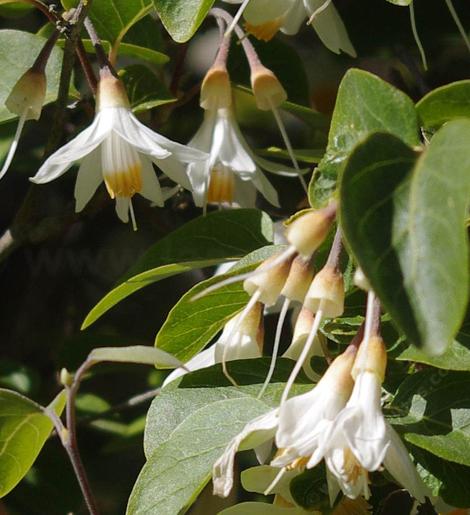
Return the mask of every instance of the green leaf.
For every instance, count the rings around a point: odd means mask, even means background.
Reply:
[[[468,392],[470,385],[470,374],[461,372],[449,372],[441,370],[428,370],[411,375],[400,386],[390,408],[398,416],[391,420],[393,424],[400,425],[403,432],[405,440],[443,459],[463,465],[470,466],[470,399],[462,392]]]
[[[113,45],[120,43],[129,29],[152,10],[152,5],[151,0],[100,0],[97,2],[93,2],[90,12],[90,17],[95,26],[98,33],[102,39],[108,41]],[[76,7],[78,0],[61,0],[64,7],[68,9]]]
[[[248,421],[266,412],[269,408],[265,403],[249,397],[222,400],[203,407],[193,413],[178,426],[167,441],[157,447],[143,468],[131,493],[126,515],[173,515],[183,512],[192,504],[209,480],[213,464],[223,452],[230,439],[240,432]]]
[[[319,169],[312,182],[309,192],[311,204],[315,207],[320,207],[320,202],[326,203],[333,194],[335,189],[335,182],[338,175],[356,144],[365,138],[368,134],[379,131],[393,134],[409,145],[414,146],[420,144],[417,117],[413,103],[409,97],[378,77],[362,70],[350,69],[345,75],[340,85],[330,128],[326,153],[319,165]],[[328,182],[329,188],[325,187]],[[318,188],[322,191],[317,193]]]
[[[316,164],[322,159],[325,149],[323,148],[316,149],[293,149],[294,154],[297,160],[301,162],[312,164]],[[286,150],[276,147],[271,147],[261,150],[257,150],[257,154],[269,158],[280,158],[286,160],[290,160],[290,155]]]
[[[102,347],[93,349],[89,355],[87,360],[97,363],[105,361],[116,362],[144,364],[151,365],[158,365],[162,367],[171,367],[176,368],[184,365],[168,353],[154,347],[142,346],[130,346],[128,347]]]
[[[0,389],[0,497],[4,496],[11,491],[26,474],[36,459],[53,428],[53,424],[48,416],[44,414],[44,409],[33,401],[13,391]],[[59,415],[65,406],[65,397],[62,392],[49,407]]]
[[[119,74],[125,85],[132,109],[135,113],[143,112],[158,106],[170,103],[177,101],[165,86],[150,69],[142,65],[131,65],[121,70]]]
[[[412,2],[414,0],[386,0],[390,3],[400,6],[409,6]]]
[[[227,364],[230,373],[238,383],[238,387],[233,386],[224,375],[220,364],[186,374],[172,382],[162,390],[158,397],[154,399],[148,413],[144,442],[145,456],[150,457],[158,446],[168,440],[179,425],[195,411],[205,406],[224,399],[236,398],[248,396],[257,397],[267,375],[270,364],[270,358],[262,358],[232,361]],[[272,407],[278,406],[284,386],[294,365],[293,360],[281,358],[276,362],[276,368],[271,381],[263,396],[262,401]],[[296,394],[304,393],[312,388],[311,381],[302,373],[298,377],[292,391]]]
[[[0,0],[0,16],[15,18],[23,16],[30,13],[30,11],[34,9],[34,6],[29,3],[25,1],[17,0]]]
[[[164,26],[174,40],[179,43],[183,43],[189,40],[194,34],[202,23],[215,0],[153,0],[154,5],[159,15]]]
[[[268,215],[258,210],[250,209],[240,209],[216,212],[196,219],[176,230],[152,246],[126,275],[126,280],[101,299],[84,320],[82,329],[87,328],[111,308],[131,294],[152,283],[195,268],[205,267],[236,259],[255,249],[271,242],[273,237],[272,223]]]
[[[4,103],[19,78],[30,68],[46,41],[43,37],[21,31],[20,30],[0,30],[0,68],[2,71],[0,81],[0,123],[16,118],[17,116],[9,111],[4,105]],[[47,88],[45,105],[55,100],[57,96],[62,60],[62,51],[58,48],[54,48],[52,52],[46,68],[47,82]]]
[[[262,255],[259,250],[249,255],[228,273],[201,282],[186,293],[171,310],[167,319],[156,336],[155,346],[172,354],[185,363],[196,354],[220,331],[227,321],[237,314],[248,303],[249,297],[243,288],[242,281],[220,288],[194,301],[194,297],[212,285],[226,278],[251,271],[264,259],[278,250],[274,245],[263,249]]]
[[[244,502],[228,508],[219,513],[218,515],[305,515],[312,512],[308,512],[299,507],[287,508],[273,505],[268,503],[260,502]]]
[[[325,467],[322,463],[312,469],[308,469],[303,472],[292,479],[290,486],[290,490],[293,498],[297,504],[306,509],[310,510],[315,509],[323,513],[328,513],[330,505]]]
[[[462,371],[470,371],[470,348],[457,341],[453,341],[445,351],[444,353],[438,356],[430,355],[415,347],[411,346],[404,350],[396,359],[403,361],[410,361],[420,363],[447,370]]]
[[[434,129],[451,120],[464,117],[470,118],[470,80],[455,82],[438,88],[430,92],[419,101],[416,106],[417,111],[423,126],[427,129]]]
[[[422,346],[431,354],[443,353],[452,342],[462,322],[466,310],[468,289],[467,239],[465,221],[470,181],[470,121],[448,122],[434,137],[429,146],[416,162],[414,152],[394,135],[375,134],[356,147],[345,168],[340,187],[340,215],[345,236],[358,262],[395,323],[415,345]]]

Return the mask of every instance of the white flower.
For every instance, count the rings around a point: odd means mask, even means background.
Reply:
[[[214,464],[212,476],[213,480],[214,494],[223,497],[227,497],[233,487],[234,467],[234,461],[236,453],[240,450],[245,450],[259,447],[263,452],[265,449],[265,444],[271,440],[275,433],[278,422],[278,409],[274,409],[263,415],[249,422],[240,433],[231,440],[221,457]]]
[[[256,199],[256,189],[273,205],[279,206],[278,196],[276,191],[260,169],[282,175],[297,176],[297,172],[259,157],[250,149],[241,132],[233,112],[232,108],[205,109],[203,123],[188,145],[210,154],[208,169],[199,163],[191,163],[188,167],[188,173],[192,188],[195,203],[199,206],[204,206],[208,203],[223,204],[237,204],[242,207],[254,207]]]
[[[345,26],[331,0],[250,0],[245,9],[244,16],[247,23],[247,30],[260,39],[268,40],[272,38],[278,30],[289,35],[293,35],[297,33],[304,22],[308,19],[325,46],[335,53],[345,52],[356,57],[356,53],[347,33]],[[224,0],[230,3],[242,3],[243,0]]]
[[[280,453],[271,463],[272,466],[281,467],[286,467],[299,460],[303,461],[309,469],[319,463],[323,457],[326,445],[334,428],[334,421],[336,417],[346,404],[353,388],[353,382],[351,372],[356,352],[355,347],[351,346],[342,354],[336,358],[313,390],[304,394],[293,397],[285,402],[280,409],[279,418],[279,425],[275,441]]]
[[[207,155],[186,146],[174,142],[152,131],[139,122],[132,113],[123,87],[119,80],[108,75],[100,80],[97,101],[97,113],[92,124],[72,140],[49,157],[31,180],[36,183],[45,183],[55,179],[64,174],[76,161],[81,161],[75,188],[76,212],[82,210],[103,180],[111,197],[116,200],[116,211],[122,222],[129,222],[129,210],[133,216],[131,198],[136,192],[160,206],[164,203],[164,197],[152,164],[153,162],[174,181],[189,189],[190,184],[186,175],[184,163],[199,161],[203,169]]]
[[[187,362],[185,365],[186,370],[182,368],[178,368],[168,375],[162,386],[164,386],[172,381],[188,372],[202,369],[224,361],[258,358],[262,356],[263,332],[262,327],[260,323],[262,315],[262,306],[257,302],[240,324],[241,313],[231,319],[225,326],[221,336],[213,345],[199,353]]]

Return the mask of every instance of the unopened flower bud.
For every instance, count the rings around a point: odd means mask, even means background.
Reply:
[[[260,352],[262,352],[264,339],[264,326],[263,319],[264,307],[261,302],[257,302],[251,309],[245,317],[241,324],[239,326],[238,331],[242,334],[249,336],[257,342]]]
[[[73,376],[66,368],[62,368],[60,372],[60,374],[59,379],[61,384],[66,387],[70,387],[72,385],[74,377]]]
[[[321,384],[326,383],[331,384],[331,388],[344,394],[346,400],[348,399],[352,391],[354,384],[352,376],[352,369],[355,362],[357,348],[353,345],[349,345],[343,353],[336,357],[326,371],[321,380]]]
[[[310,258],[314,251],[322,244],[329,232],[336,214],[336,210],[335,206],[329,206],[326,208],[315,211],[310,211],[301,215],[292,221],[287,228],[286,235],[288,242],[296,248],[297,252],[306,258]]]
[[[46,94],[46,77],[44,72],[38,71],[30,67],[20,78],[16,83],[5,102],[5,104],[9,111],[19,116],[25,113],[25,120],[33,119],[37,121],[40,117]]]
[[[357,267],[355,271],[353,281],[356,286],[361,289],[365,291],[369,291],[371,288],[370,289],[370,284],[368,280],[364,274],[361,268]]]
[[[283,288],[289,273],[289,271],[292,261],[292,257],[289,259],[283,260],[280,264],[271,268],[264,273],[260,273],[245,280],[243,286],[246,292],[251,296],[258,291],[260,292],[259,301],[269,307],[270,306],[275,304]],[[273,256],[266,260],[259,266],[257,270],[267,266],[279,256]]]
[[[257,106],[261,110],[267,111],[280,106],[283,102],[287,100],[287,94],[281,83],[273,72],[262,65],[258,65],[251,71],[251,83]]]
[[[345,294],[343,277],[340,271],[330,266],[325,266],[314,278],[312,283],[305,297],[304,306],[315,313],[321,309],[325,318],[335,318],[341,315],[344,310],[344,298]]]
[[[126,90],[121,80],[109,73],[102,75],[98,84],[96,99],[96,110],[99,111],[106,108],[111,108],[120,107],[131,108]]]
[[[212,66],[206,74],[201,87],[200,100],[200,106],[206,110],[215,110],[230,107],[232,102],[232,93],[229,75],[226,68],[221,66]]]
[[[374,335],[367,341],[362,342],[359,348],[352,372],[352,377],[356,380],[358,374],[362,372],[374,372],[382,383],[384,379],[387,362],[387,356],[385,344],[383,340],[380,336]]]
[[[297,256],[293,261],[289,271],[289,274],[282,290],[281,295],[292,301],[296,301],[303,303],[306,294],[314,276],[314,270],[312,265],[309,260],[305,260],[302,256]]]

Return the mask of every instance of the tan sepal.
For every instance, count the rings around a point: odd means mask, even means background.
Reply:
[[[287,100],[287,93],[274,73],[266,67],[259,65],[251,71],[251,84],[257,106],[259,109],[267,111],[278,107]]]
[[[130,105],[126,90],[122,82],[117,78],[112,75],[105,75],[99,80],[96,98],[96,110],[99,111],[102,109],[112,107],[123,107],[130,108]]]
[[[323,210],[311,211],[306,213],[293,220],[291,224],[287,227],[286,237],[290,244],[294,246],[299,253],[306,258],[310,258],[314,251],[322,244],[329,232],[335,217],[326,209],[321,209]]]
[[[369,340],[368,344],[364,341],[361,343],[354,365],[352,372],[353,379],[357,378],[358,373],[366,371],[375,373],[381,382],[384,380],[387,362],[387,355],[385,343],[380,336],[372,336]]]
[[[214,110],[231,107],[232,102],[232,93],[230,79],[226,68],[222,67],[212,66],[208,71],[205,76],[201,86],[200,101],[200,106],[206,110]]]
[[[293,258],[285,260],[278,265],[266,271],[266,273],[261,273],[245,280],[243,286],[245,290],[250,296],[259,290],[260,294],[259,301],[268,306],[274,305],[276,302],[281,292],[289,273],[289,271]],[[277,255],[267,259],[259,266],[257,270],[267,266],[273,260],[279,256]]]
[[[302,256],[297,256],[292,263],[286,282],[282,290],[281,294],[290,300],[293,301],[303,302],[314,275],[314,270],[309,260],[305,260]]]
[[[349,345],[343,353],[336,357],[324,374],[320,382],[331,384],[331,387],[343,395],[347,401],[353,389],[354,383],[352,376],[352,370],[356,355],[357,350],[355,346]]]
[[[345,297],[343,276],[339,270],[329,266],[325,266],[314,278],[310,287],[305,297],[304,306],[314,312],[317,312],[322,304],[323,317],[327,318],[335,318],[342,315],[344,308],[344,297]]]
[[[29,69],[19,78],[6,100],[5,105],[9,111],[19,116],[27,111],[25,118],[27,120],[31,119],[38,120],[40,117],[46,94],[46,77],[44,73],[35,71]]]
[[[271,40],[276,34],[279,30],[284,20],[282,16],[269,21],[258,25],[254,25],[247,22],[245,24],[245,28],[246,32],[254,36],[256,39],[267,42]]]

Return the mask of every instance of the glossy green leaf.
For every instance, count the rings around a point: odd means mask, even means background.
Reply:
[[[294,154],[296,158],[299,162],[305,163],[314,164],[318,163],[322,158],[325,151],[325,148],[319,148],[317,149],[293,149]],[[290,161],[290,156],[287,150],[276,147],[271,147],[261,150],[257,150],[258,154],[264,157],[271,158],[269,159],[275,158],[279,159],[279,158]]]
[[[269,503],[257,502],[242,502],[244,503],[237,504],[222,511],[217,515],[305,515],[312,512],[308,512],[299,507],[287,508],[273,505]]]
[[[201,408],[193,413],[178,426],[167,441],[157,447],[144,466],[131,493],[126,515],[173,515],[185,511],[192,503],[210,479],[213,464],[223,452],[230,439],[240,432],[247,422],[269,410],[267,404],[250,397],[221,400]]]
[[[153,0],[154,5],[159,15],[164,26],[174,40],[179,43],[183,43],[189,40],[194,34],[202,23],[215,0]]]
[[[0,16],[15,18],[29,14],[31,10],[35,7],[29,3],[25,1],[11,0],[0,0]]]
[[[2,71],[0,77],[0,123],[16,118],[16,115],[11,113],[4,105],[4,103],[17,81],[23,74],[32,65],[47,39],[22,31],[5,29],[7,30],[0,30],[0,68]],[[54,48],[46,68],[47,81],[46,104],[55,100],[57,95],[62,61],[62,51],[58,48]]]
[[[125,68],[120,72],[120,76],[125,85],[132,109],[135,113],[146,111],[155,107],[177,101],[163,84],[150,69],[142,65],[133,65]]]
[[[470,374],[461,372],[450,372],[442,370],[428,370],[412,375],[401,385],[390,407],[396,417],[392,419],[392,423],[402,426],[405,440],[443,459],[463,465],[470,466],[470,398],[467,393],[470,387]]]
[[[151,247],[128,273],[125,280],[99,301],[83,322],[82,329],[86,328],[119,302],[140,289],[159,280],[196,268],[211,266],[222,262],[236,259],[255,249],[271,242],[273,237],[272,223],[268,215],[260,211],[251,209],[242,209],[216,212],[198,218],[177,229]]]
[[[105,361],[116,362],[144,364],[151,365],[158,365],[162,367],[171,367],[175,368],[183,365],[180,361],[176,359],[168,353],[154,347],[142,346],[131,346],[127,347],[101,347],[92,350],[88,357],[88,360],[96,363]]]
[[[43,408],[31,400],[13,391],[0,389],[0,497],[4,496],[12,490],[28,471],[36,459],[53,428],[53,424],[48,416],[44,414]],[[65,396],[61,393],[48,408],[60,415],[65,405]]]
[[[403,361],[408,361],[426,364],[427,365],[446,370],[463,371],[470,371],[470,348],[466,345],[454,340],[445,351],[443,354],[437,356],[431,355],[413,346],[410,346],[403,351],[396,359]]]
[[[262,260],[276,252],[276,246],[267,247],[262,253],[255,251],[239,262],[238,266],[226,274],[209,279],[200,283],[187,292],[172,309],[156,337],[155,346],[172,354],[185,363],[198,352],[221,330],[223,326],[247,304],[249,297],[243,288],[241,281],[220,288],[194,301],[194,297],[212,285],[226,278],[250,271],[258,265]]]
[[[319,169],[312,182],[309,193],[311,205],[318,207],[326,202],[333,194],[335,190],[335,182],[338,175],[355,145],[372,132],[387,132],[395,135],[408,145],[413,146],[420,145],[417,116],[413,103],[410,98],[400,91],[376,76],[364,71],[356,69],[350,69],[343,78],[339,88],[330,128],[326,153],[319,165]]]
[[[447,122],[454,119],[463,117],[470,118],[470,80],[455,82],[438,88],[432,91],[425,96],[417,103],[416,108],[422,124],[427,129],[435,129]]]
[[[470,185],[470,153],[468,143],[470,139],[470,121],[448,122],[434,137],[428,148],[417,160],[413,151],[394,135],[374,134],[356,148],[345,168],[340,187],[341,220],[345,236],[359,264],[394,321],[407,336],[410,342],[423,347],[431,354],[443,353],[454,339],[466,311],[468,289],[467,240],[465,221]]]

